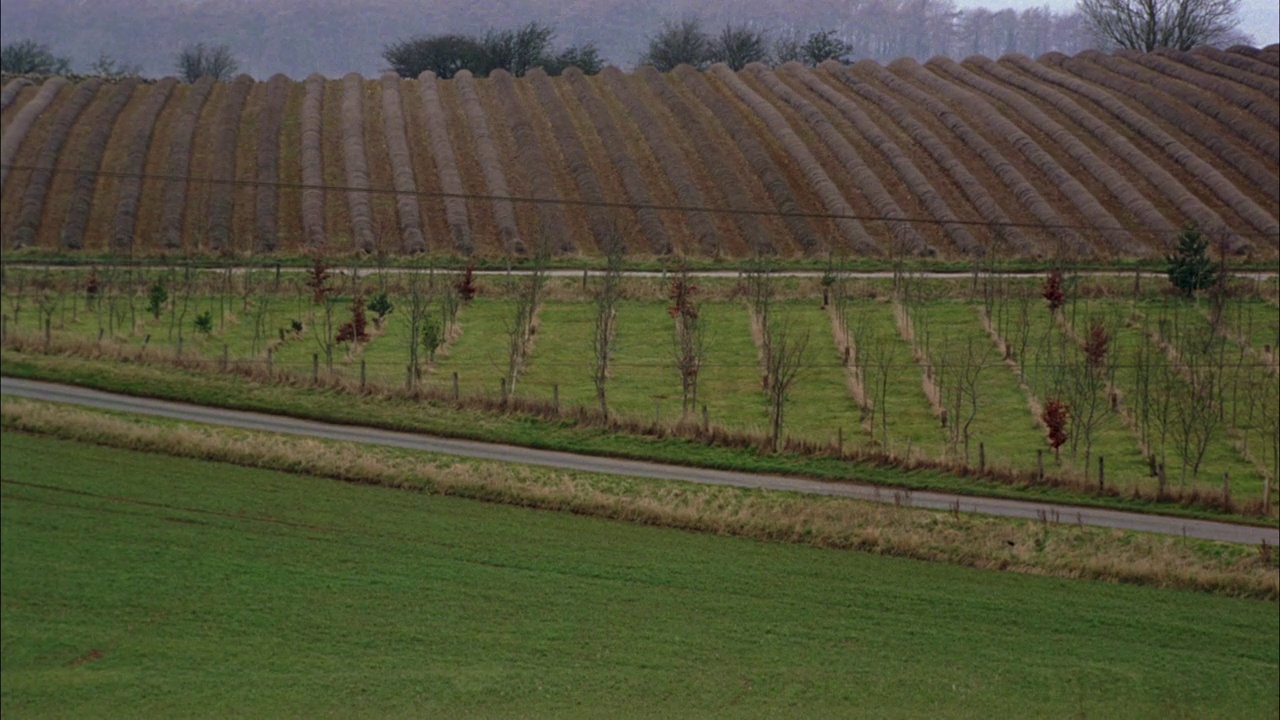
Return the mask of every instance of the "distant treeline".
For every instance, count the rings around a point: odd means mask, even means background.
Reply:
[[[727,0],[712,3],[674,0],[656,5],[619,0],[574,4],[527,0],[488,5],[449,0],[424,4],[415,0],[376,0],[355,5],[344,0],[265,0],[249,3],[226,0],[193,0],[181,3],[157,3],[151,0],[115,0],[110,3],[84,3],[79,0],[7,0],[0,7],[4,43],[31,37],[71,60],[72,71],[84,72],[101,53],[139,67],[147,77],[174,73],[174,58],[183,46],[196,42],[229,45],[243,71],[262,79],[278,71],[300,79],[315,71],[333,77],[352,71],[371,74],[389,67],[383,55],[390,43],[415,36],[452,35],[483,39],[492,30],[536,24],[554,28],[553,47],[560,49],[593,47],[601,61],[627,69],[637,64],[664,23],[697,18],[712,35],[728,25],[764,32],[772,44],[829,30],[849,48],[846,58],[888,61],[904,56],[925,59],[939,54],[958,58],[978,54],[994,57],[1013,51],[1033,56],[1052,50],[1072,54],[1093,44],[1078,13],[1056,14],[1043,7],[1020,10],[959,9],[952,0],[801,0],[777,4]],[[138,28],[146,28],[147,42],[137,43]]]

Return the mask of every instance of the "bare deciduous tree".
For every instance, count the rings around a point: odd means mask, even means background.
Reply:
[[[175,66],[179,75],[185,82],[192,83],[204,77],[210,77],[218,81],[229,81],[238,70],[239,66],[231,51],[230,47],[224,44],[216,45],[208,45],[203,42],[183,46],[175,58]]]
[[[705,352],[705,321],[701,314],[701,304],[697,299],[698,288],[692,281],[686,265],[682,263],[677,270],[671,284],[669,296],[672,304],[666,309],[675,322],[674,347],[675,366],[680,375],[682,391],[682,410],[686,415],[696,409],[698,400],[698,380]]]
[[[789,393],[803,369],[808,363],[808,331],[796,332],[788,318],[778,320],[772,320],[765,328],[765,334],[768,338],[768,354],[765,359],[771,448],[774,453],[779,450],[784,423],[784,412]]]
[[[765,33],[754,29],[745,24],[736,25],[726,24],[711,42],[710,56],[711,62],[723,62],[736,72],[753,62],[764,62],[768,55],[768,46]]]
[[[1097,41],[1104,46],[1133,49],[1148,52],[1163,47],[1189,50],[1198,45],[1215,45],[1237,39],[1238,13],[1241,0],[1080,0],[1077,7]]]
[[[513,278],[508,280],[508,286],[513,298],[513,313],[507,327],[508,343],[507,391],[508,397],[514,395],[518,379],[524,368],[536,328],[534,321],[542,299],[542,291],[546,281],[546,269],[549,253],[549,240],[545,239],[540,244],[530,270],[517,281]]]
[[[615,347],[614,342],[617,318],[617,306],[621,296],[621,276],[623,257],[623,247],[621,243],[615,243],[609,249],[606,269],[595,297],[594,329],[591,340],[593,354],[595,361],[593,376],[601,417],[608,420],[608,409],[606,388]]]
[[[704,30],[700,20],[692,17],[679,21],[665,21],[657,34],[649,38],[647,49],[641,59],[641,63],[651,65],[660,72],[670,72],[683,63],[699,69],[705,68],[711,56],[713,40]]]

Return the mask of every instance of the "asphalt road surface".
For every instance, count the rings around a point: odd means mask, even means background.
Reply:
[[[1242,543],[1280,545],[1280,530],[1217,522],[1023,500],[988,498],[923,491],[911,491],[845,482],[820,481],[795,477],[714,470],[576,454],[319,422],[261,413],[230,410],[109,393],[83,388],[6,377],[0,380],[0,394],[246,429],[419,450],[489,460],[608,474],[750,488],[761,488],[842,497],[915,507],[1060,522]]]

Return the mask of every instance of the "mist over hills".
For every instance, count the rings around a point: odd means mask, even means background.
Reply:
[[[172,74],[174,54],[186,43],[198,41],[229,44],[240,62],[240,70],[262,79],[278,71],[299,79],[315,71],[333,77],[353,71],[371,75],[386,67],[380,53],[388,42],[412,35],[451,32],[475,34],[534,21],[555,25],[558,45],[594,42],[609,63],[629,69],[644,50],[646,37],[657,31],[662,20],[698,16],[714,31],[728,22],[750,24],[778,35],[834,28],[855,47],[853,58],[886,61],[905,56],[923,60],[938,54],[958,57],[1019,52],[1034,56],[1052,49],[1072,54],[1090,45],[1076,15],[1051,12],[1047,5],[1020,11],[965,9],[937,0],[879,0],[850,3],[833,0],[800,0],[775,4],[736,0],[697,4],[688,0],[570,0],[566,2],[519,0],[503,3],[477,3],[458,0],[368,0],[358,3],[334,0],[118,0],[105,3],[81,0],[6,0],[0,7],[0,24],[5,42],[27,37],[50,44],[57,54],[71,56],[73,69],[82,70],[102,53],[139,65],[147,76]]]

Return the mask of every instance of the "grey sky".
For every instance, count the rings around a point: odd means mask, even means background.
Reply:
[[[1280,3],[1275,0],[1241,0],[1241,31],[1253,36],[1256,46],[1261,47],[1280,42]],[[984,6],[996,10],[1008,7],[1018,10],[1047,5],[1055,12],[1071,12],[1076,5],[1075,0],[957,0],[958,7],[963,8]]]

